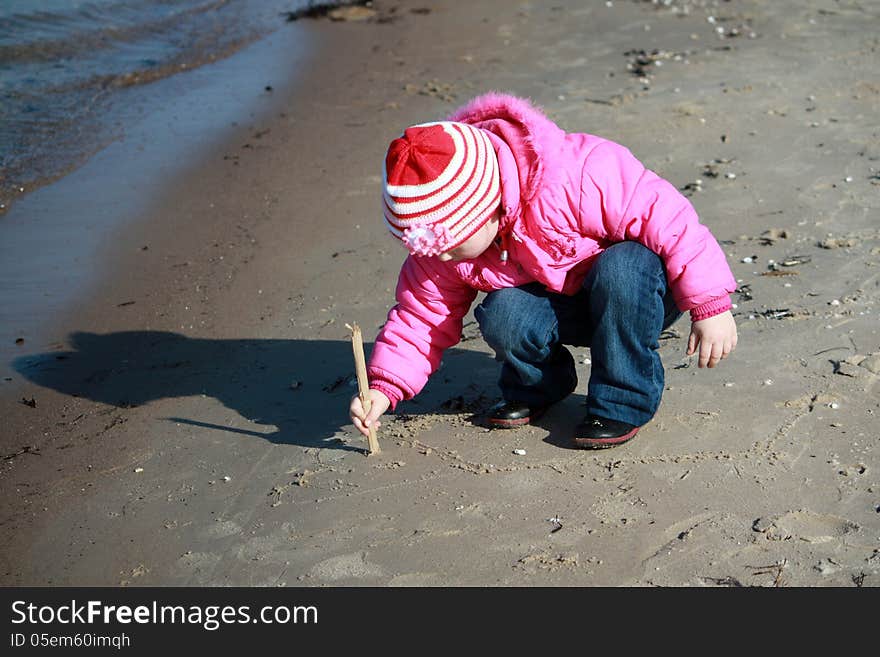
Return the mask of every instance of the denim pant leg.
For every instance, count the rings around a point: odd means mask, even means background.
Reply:
[[[490,292],[474,312],[484,338],[496,353],[495,359],[502,362],[499,384],[504,400],[539,405],[555,403],[569,395],[578,384],[573,357],[559,340],[559,320],[569,311],[573,309],[572,298],[547,292],[542,284],[530,284],[516,288],[506,288]]]
[[[659,406],[664,386],[664,371],[658,351],[660,333],[681,315],[669,291],[662,261],[657,255],[637,242],[623,242],[611,246],[597,260],[585,279],[584,288],[588,295],[588,326],[592,365],[588,388],[587,411],[596,415],[638,426],[646,424],[654,415]]]

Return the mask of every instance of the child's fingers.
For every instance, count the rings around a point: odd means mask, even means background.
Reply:
[[[702,368],[706,367],[708,363],[711,356],[711,344],[706,341],[707,340],[702,340],[700,343],[699,355],[698,360],[698,367]]]
[[[727,358],[734,348],[735,344],[733,340],[725,341],[722,354],[722,359]]]
[[[380,426],[378,419],[389,407],[389,401],[383,393],[371,390],[370,393],[370,400],[371,404],[369,413],[365,416],[365,425],[369,427],[373,426],[377,427]]]
[[[381,422],[377,421],[374,421],[370,424],[358,417],[353,417],[352,421],[356,429],[366,437],[370,436],[369,435],[370,427],[377,429],[381,426]]]
[[[725,357],[724,350],[724,346],[723,342],[716,342],[713,346],[709,367],[714,367]]]
[[[712,342],[704,338],[700,343],[700,352],[698,366],[701,368],[706,367],[713,368],[721,358],[722,352],[722,345],[717,342]]]
[[[706,366],[709,368],[714,368],[720,361],[723,357],[723,343],[719,342],[710,343],[708,350],[707,348],[708,355],[706,359]],[[702,359],[702,350],[701,352],[701,361]]]
[[[355,427],[360,433],[366,437],[369,435],[369,430],[364,426],[362,422],[358,417],[353,418],[353,423]]]
[[[383,399],[377,399],[373,395],[370,412],[366,413],[362,402],[359,395],[355,395],[350,402],[350,417],[355,428],[364,436],[368,437],[371,428],[377,429],[381,426],[381,422],[377,419],[386,411],[387,404],[383,403]]]
[[[355,427],[365,436],[369,436],[369,430],[364,423],[367,418],[362,405],[361,401],[357,395],[352,400],[350,406],[350,417]]]
[[[359,398],[355,396],[350,403],[350,407],[349,412],[352,419],[356,418],[362,418],[365,416],[362,404]]]
[[[365,426],[370,426],[374,424],[382,414],[383,410],[379,404],[373,403],[371,407],[370,411],[367,415],[365,421]]]
[[[689,335],[687,351],[687,355],[691,355],[695,352],[696,346],[696,336],[693,332]]]

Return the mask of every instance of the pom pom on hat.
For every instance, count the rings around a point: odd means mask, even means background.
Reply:
[[[383,167],[383,205],[385,221],[393,235],[404,241],[411,252],[420,255],[436,255],[455,248],[480,229],[493,214],[501,199],[500,181],[497,158],[488,136],[481,130],[467,124],[450,122],[439,122],[412,126],[390,144]]]

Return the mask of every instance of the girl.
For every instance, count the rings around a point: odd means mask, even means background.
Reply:
[[[357,395],[350,403],[350,417],[364,436],[388,408],[419,393],[440,362],[443,350],[460,342],[462,320],[480,290],[489,293],[474,312],[483,336],[502,364],[499,382],[503,400],[488,412],[489,426],[512,427],[529,423],[577,388],[574,360],[565,345],[590,346],[592,363],[587,393],[587,414],[571,435],[574,447],[605,448],[629,441],[656,413],[664,386],[664,371],[657,351],[659,334],[687,310],[692,321],[687,354],[699,353],[698,367],[714,367],[734,349],[738,339],[729,296],[737,286],[719,245],[688,202],[673,186],[647,169],[624,147],[593,135],[565,132],[524,99],[494,93],[475,98],[445,121],[412,126],[390,144],[383,166],[384,219],[389,229],[411,251],[400,271],[395,304],[374,345],[369,366],[371,411],[366,414]]]

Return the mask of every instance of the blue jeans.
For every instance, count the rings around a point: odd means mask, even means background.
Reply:
[[[492,291],[474,311],[484,338],[502,363],[499,383],[504,400],[539,405],[555,403],[568,396],[577,386],[575,363],[565,344],[590,347],[592,364],[587,394],[587,411],[596,415],[638,426],[646,424],[657,411],[664,387],[664,370],[658,353],[660,333],[681,315],[669,291],[662,260],[654,253],[637,242],[622,242],[613,245],[598,257],[577,294],[570,296],[549,292],[539,283]]]

